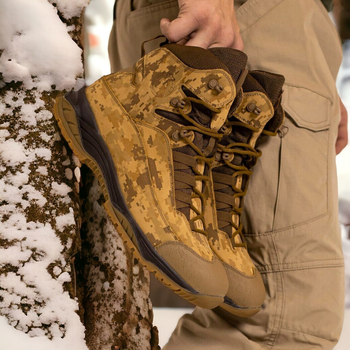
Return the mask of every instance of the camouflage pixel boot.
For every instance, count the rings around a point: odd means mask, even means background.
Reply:
[[[212,169],[213,187],[215,194],[215,208],[218,226],[208,230],[209,240],[213,250],[224,264],[230,285],[229,290],[221,307],[233,314],[243,317],[248,317],[257,313],[260,309],[265,297],[265,288],[260,274],[251,260],[242,233],[243,226],[241,220],[241,215],[243,208],[243,198],[246,193],[249,179],[252,173],[251,168],[260,156],[261,152],[255,149],[256,142],[261,133],[274,135],[283,122],[284,118],[284,112],[280,104],[281,97],[284,80],[283,76],[264,72],[252,71],[247,76],[244,82],[240,105],[235,111],[230,113],[230,117],[220,131],[225,134],[220,142],[215,164]]]
[[[213,54],[203,49],[169,44],[146,55],[131,68],[102,78],[90,86],[77,92],[72,92],[57,100],[54,113],[64,136],[79,159],[90,167],[99,180],[106,199],[106,208],[113,222],[127,245],[148,269],[164,284],[194,304],[206,308],[213,308],[222,303],[228,289],[228,279],[223,265],[212,251],[207,239],[207,227],[209,223],[205,222],[203,211],[207,204],[206,191],[209,180],[209,167],[217,148],[217,142],[222,136],[218,131],[226,121],[228,113],[236,97],[236,84],[246,64],[246,55],[240,52],[236,52],[234,66],[230,70]]]

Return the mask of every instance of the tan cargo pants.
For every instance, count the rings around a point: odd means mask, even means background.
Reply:
[[[287,78],[282,103],[288,115],[279,136],[267,139],[258,146],[264,152],[254,170],[245,201],[244,221],[247,240],[251,255],[263,276],[267,291],[267,296],[262,311],[252,318],[243,319],[216,311],[197,308],[193,313],[182,318],[164,350],[254,350],[262,349],[289,350],[333,349],[341,332],[343,313],[343,263],[337,211],[337,189],[335,169],[335,143],[339,118],[339,105],[334,81],[341,61],[341,48],[337,33],[320,0],[249,0],[237,9],[237,13],[250,69],[260,69],[282,74]],[[133,64],[140,56],[140,43],[159,34],[159,20],[164,17],[175,18],[177,14],[177,1],[145,0],[119,0],[116,21],[110,44],[113,70]]]

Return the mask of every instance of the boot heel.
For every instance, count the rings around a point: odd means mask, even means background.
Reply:
[[[58,123],[58,125],[64,138],[66,139],[74,154],[78,157],[81,162],[86,163],[88,159],[86,153],[83,149],[81,142],[77,117],[76,113],[73,106],[62,96],[57,98],[54,108],[54,115]]]

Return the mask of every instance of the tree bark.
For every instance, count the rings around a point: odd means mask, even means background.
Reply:
[[[22,334],[16,339],[7,341],[12,350],[22,349],[21,336],[27,336],[26,350],[38,350],[32,339],[38,339],[53,349],[136,350],[158,349],[157,331],[152,327],[152,307],[149,298],[149,274],[123,246],[122,241],[103,208],[104,200],[97,182],[87,168],[81,166],[80,162],[71,152],[67,144],[61,137],[51,112],[55,97],[64,92],[57,89],[54,79],[50,89],[40,90],[40,77],[31,76],[31,88],[23,80],[9,80],[5,71],[0,71],[0,293],[0,319],[6,319],[6,323],[0,323],[0,333],[11,332],[14,328]],[[72,17],[64,12],[63,2],[50,0],[49,3],[57,8],[57,15],[77,45],[81,46],[82,16],[84,2],[76,0],[77,6],[82,3],[79,13]],[[5,48],[0,47],[0,60],[11,55]],[[81,76],[77,75],[70,88],[74,87]],[[61,62],[67,65],[71,62]]]

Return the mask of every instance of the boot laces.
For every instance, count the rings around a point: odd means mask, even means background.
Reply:
[[[210,179],[209,176],[204,174],[205,166],[210,167],[214,160],[214,155],[209,156],[216,145],[217,141],[221,139],[223,135],[214,130],[204,126],[194,120],[190,116],[183,112],[182,108],[178,108],[180,115],[192,125],[186,126],[179,129],[178,138],[192,148],[196,153],[195,157],[173,149],[175,187],[175,191],[176,205],[177,209],[184,209],[189,207],[195,215],[189,220],[192,231],[207,235],[205,228],[204,209],[206,203],[206,199],[203,194],[203,189],[207,184]],[[191,131],[200,133],[210,137],[207,147],[202,151],[191,139]],[[193,97],[184,97],[182,101],[199,104],[207,108],[214,113],[219,113],[220,109],[216,108],[201,100]],[[198,208],[193,202],[199,197],[201,203]],[[191,194],[187,194],[190,190]]]
[[[220,208],[218,213],[219,229],[227,228],[230,232],[229,235],[232,241],[233,246],[238,247],[247,247],[243,234],[243,224],[241,221],[241,216],[243,209],[243,198],[246,193],[249,180],[253,172],[249,168],[256,165],[257,160],[262,154],[260,150],[257,150],[247,143],[243,142],[232,142],[227,145],[218,144],[218,148],[226,157],[222,156],[222,161],[230,168],[235,171],[230,175],[213,172],[215,194],[217,205]],[[225,126],[230,126],[243,127],[249,129],[254,132],[258,132],[259,128],[237,121],[227,121]],[[242,156],[242,165],[236,165],[232,163],[232,155],[236,154]],[[234,238],[239,235],[241,243],[238,243]],[[231,196],[226,193],[233,193]],[[231,190],[227,191],[228,186]],[[249,167],[246,166],[249,162]],[[237,220],[238,224],[235,222]]]

